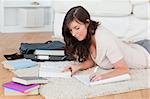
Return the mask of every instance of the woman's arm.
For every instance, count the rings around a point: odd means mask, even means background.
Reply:
[[[116,62],[117,63],[112,64],[114,68],[114,70],[103,74],[99,73],[95,73],[90,76],[91,81],[96,81],[97,80],[109,78],[119,75],[127,73],[129,73],[129,69],[126,63],[123,59],[120,60]]]
[[[77,71],[86,69],[91,67],[94,66],[95,63],[94,62],[90,56],[87,60],[79,64],[71,64],[65,67],[63,71],[71,71],[72,74],[76,73]]]

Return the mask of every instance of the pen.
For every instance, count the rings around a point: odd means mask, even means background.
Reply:
[[[93,73],[97,72],[97,71],[99,67],[98,66],[95,68]]]
[[[97,68],[96,66],[93,72],[93,73],[97,72],[97,71],[99,67],[98,65]],[[91,78],[90,77],[90,81],[91,83],[92,79],[94,76]]]

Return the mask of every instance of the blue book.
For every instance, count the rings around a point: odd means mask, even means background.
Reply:
[[[4,86],[4,95],[7,96],[20,96],[33,95],[37,95],[39,93],[38,90],[39,89],[36,89],[32,91],[25,93],[20,92],[9,88],[5,88]]]
[[[37,62],[35,62],[29,59],[18,59],[16,60],[10,60],[4,61],[1,63],[5,66],[4,67],[11,70],[20,69],[32,67],[37,65]]]

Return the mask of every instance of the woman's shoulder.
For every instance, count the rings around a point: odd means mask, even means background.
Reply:
[[[116,40],[116,37],[111,31],[101,24],[101,25],[98,26],[96,31],[95,34],[96,38],[99,39],[103,40],[103,39],[107,40],[105,39],[114,39],[115,38]]]

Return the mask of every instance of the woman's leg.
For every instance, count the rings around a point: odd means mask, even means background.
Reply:
[[[142,46],[150,53],[150,40],[146,39],[143,40],[135,42],[137,44],[138,44]]]

